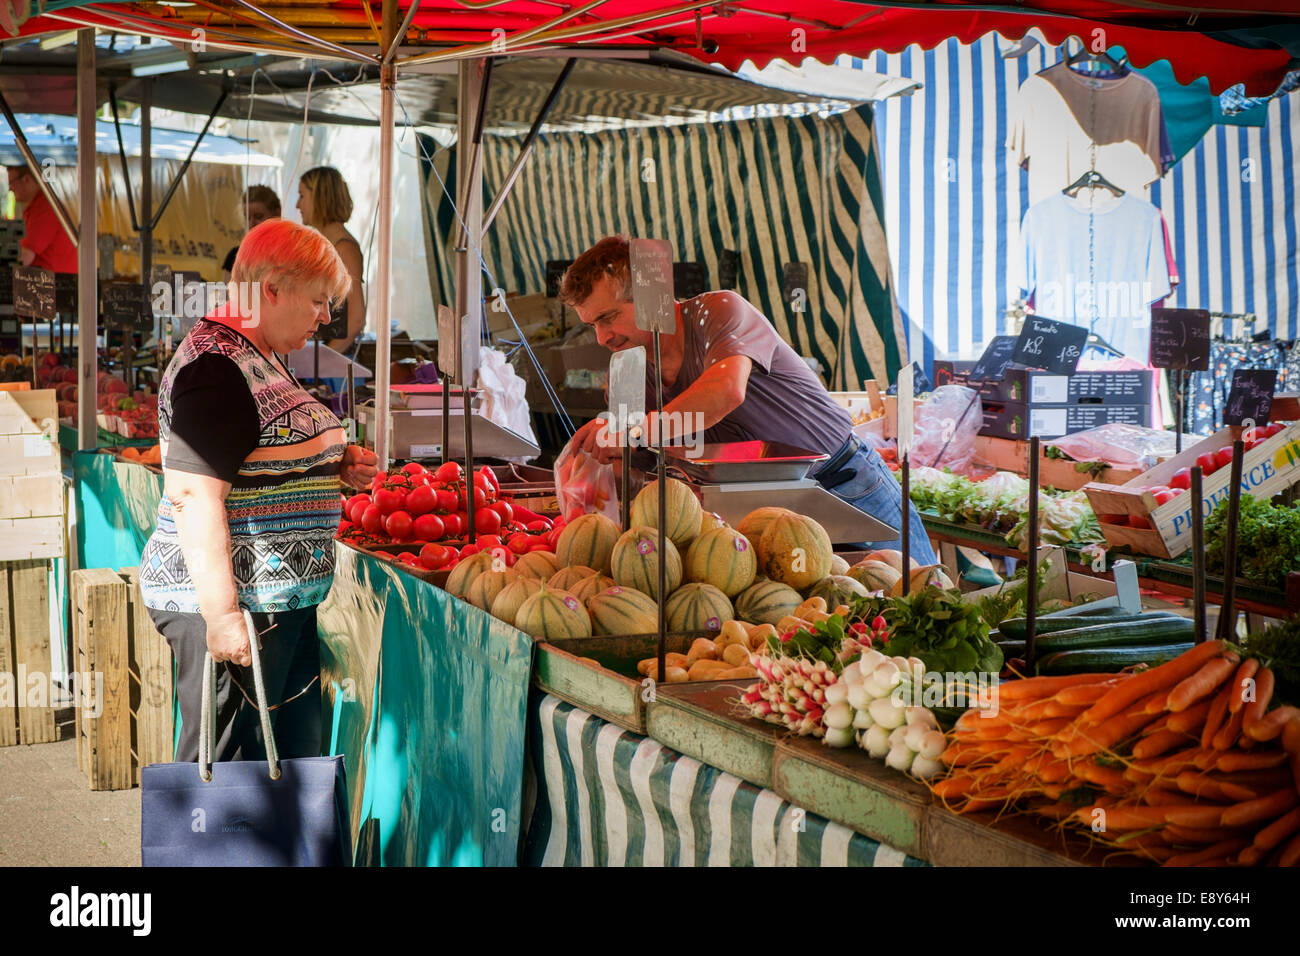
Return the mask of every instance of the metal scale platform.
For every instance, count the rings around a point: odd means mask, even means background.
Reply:
[[[441,385],[394,386],[391,391],[389,451],[393,458],[443,458],[443,414]],[[476,458],[503,458],[536,457],[541,451],[536,444],[510,430],[487,419],[478,408],[478,388],[471,391],[473,423],[473,445]],[[465,453],[463,390],[452,385],[449,406],[450,429],[447,436],[450,457],[462,458]],[[375,412],[372,402],[357,407],[358,423],[367,428],[373,423]]]

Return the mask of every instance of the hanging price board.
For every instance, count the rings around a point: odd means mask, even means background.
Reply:
[[[1268,425],[1278,370],[1272,369],[1238,369],[1234,371],[1230,390],[1223,418],[1224,425],[1240,425],[1247,420],[1253,420],[1255,426]]]
[[[1029,316],[1026,320],[1014,347],[1013,361],[1034,368],[1044,369],[1055,374],[1071,375],[1075,372],[1088,336],[1088,330],[1067,323],[1037,316]]]
[[[670,335],[676,333],[676,312],[674,298],[672,246],[668,240],[648,239],[632,239],[629,252],[636,326],[640,329]]]
[[[1009,335],[1000,335],[994,337],[972,369],[968,377],[970,382],[999,382],[1004,378],[1007,370],[1012,363],[1018,337]]]
[[[1196,310],[1153,308],[1149,355],[1153,367],[1167,369],[1206,371],[1209,367],[1210,343],[1210,313],[1206,310]]]
[[[101,318],[104,328],[116,331],[133,332],[151,332],[154,324],[153,308],[146,287],[141,283],[113,282],[103,284],[101,288]]]

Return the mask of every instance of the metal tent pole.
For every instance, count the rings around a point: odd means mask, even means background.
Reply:
[[[96,411],[97,393],[97,362],[96,339],[98,316],[97,276],[96,137],[96,64],[95,29],[78,30],[77,59],[78,188],[80,208],[78,254],[78,423],[79,447],[83,450],[94,449],[98,444]]]
[[[471,493],[467,499],[467,511],[472,535],[475,521],[472,493],[473,484],[472,399],[470,392],[478,365],[478,349],[481,339],[482,272],[479,260],[479,247],[483,231],[481,140],[488,65],[485,59],[466,60],[459,64],[458,86],[457,195],[462,198],[463,241],[456,249],[456,347],[460,350],[458,363],[459,383],[463,390],[466,470]]]
[[[387,470],[391,451],[389,444],[391,429],[390,362],[391,358],[391,326],[390,319],[392,174],[396,67],[390,61],[381,66],[380,157],[378,228],[378,257],[375,295],[376,346],[374,376],[375,400],[375,430],[373,440],[379,470]],[[381,15],[384,27],[386,45],[398,42],[398,37],[389,34],[389,24],[395,22],[395,0],[384,0]]]

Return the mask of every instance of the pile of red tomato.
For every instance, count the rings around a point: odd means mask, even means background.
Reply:
[[[1191,467],[1184,467],[1177,470],[1170,478],[1168,485],[1147,486],[1135,490],[1151,492],[1158,508],[1189,489],[1191,485]],[[1206,453],[1197,457],[1196,463],[1202,470],[1203,475],[1209,475],[1222,468],[1230,466],[1234,455],[1234,446],[1229,444],[1212,453]],[[1101,514],[1097,516],[1099,523],[1149,529],[1153,527],[1148,517],[1135,514]],[[1246,453],[1287,427],[1279,422],[1255,428],[1249,439],[1243,443]]]
[[[508,568],[523,553],[539,550],[552,551],[562,525],[515,506],[500,495],[500,486],[490,467],[482,465],[468,482],[459,462],[448,462],[431,471],[413,461],[392,472],[380,472],[373,478],[369,493],[359,493],[345,499],[338,535],[365,544],[421,544],[419,552],[407,551],[398,555],[398,561],[431,570],[452,568],[459,559],[485,550],[497,553]],[[474,503],[474,529],[469,529],[468,503]]]

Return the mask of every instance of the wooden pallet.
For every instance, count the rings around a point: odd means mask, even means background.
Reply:
[[[87,775],[92,790],[126,790],[138,784],[141,767],[172,760],[173,752],[173,670],[170,649],[154,627],[141,600],[136,569],[94,569],[74,571],[72,584],[78,694],[76,713],[78,767]]]
[[[51,632],[48,598],[49,579],[53,564],[50,559],[7,561],[0,564],[0,746],[54,742],[58,739],[51,677]]]

